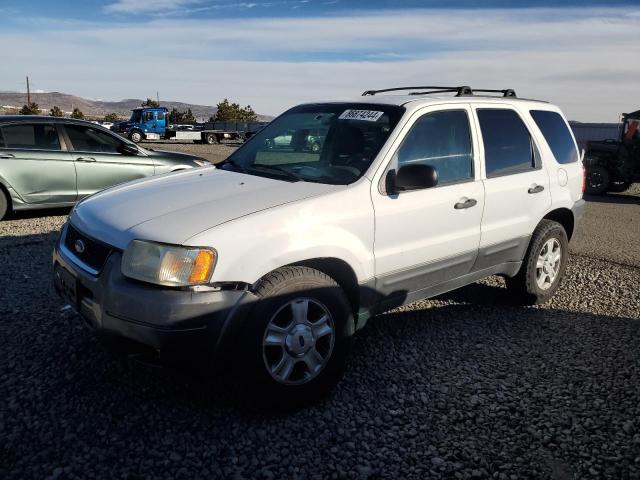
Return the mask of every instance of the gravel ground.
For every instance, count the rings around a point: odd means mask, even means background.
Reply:
[[[49,478],[82,479],[99,478],[142,479],[199,478],[260,479],[388,479],[459,478],[531,479],[640,478],[640,257],[634,251],[640,237],[627,229],[637,227],[639,194],[631,194],[619,203],[590,202],[582,240],[576,242],[562,289],[547,306],[521,309],[508,305],[502,281],[495,278],[373,318],[356,339],[348,374],[332,395],[318,405],[286,416],[268,415],[236,401],[224,381],[203,372],[182,372],[155,368],[121,360],[97,345],[49,292],[50,252],[65,215],[41,217],[27,216],[0,223],[0,262],[3,276],[0,300],[0,478],[14,479]],[[606,211],[615,208],[615,219]]]
[[[212,145],[204,144],[195,144],[191,142],[162,141],[164,142],[144,142],[140,144],[142,147],[157,150],[166,150],[182,152],[198,155],[214,163],[220,163],[242,143],[233,142],[229,141],[221,144]]]

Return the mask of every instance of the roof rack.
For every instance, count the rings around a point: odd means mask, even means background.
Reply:
[[[422,95],[442,93],[455,93],[457,97],[464,96],[473,96],[476,92],[489,93],[500,93],[504,97],[512,97],[517,98],[516,92],[512,89],[473,89],[468,86],[458,86],[454,87],[438,86],[416,86],[414,87],[400,87],[377,90],[368,90],[363,92],[362,96],[373,96],[380,93],[409,90],[417,90],[408,94],[411,95]]]

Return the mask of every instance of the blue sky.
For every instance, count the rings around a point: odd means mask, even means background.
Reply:
[[[264,113],[275,114],[298,102],[355,96],[367,89],[409,84],[466,84],[490,88],[514,87],[521,96],[541,98],[560,104],[571,118],[586,121],[615,121],[620,112],[637,109],[640,103],[637,84],[640,75],[640,18],[640,1],[488,1],[348,0],[110,0],[32,1],[0,0],[0,68],[0,90],[22,90],[25,75],[30,74],[33,89],[71,93],[91,98],[117,99],[152,96],[195,103],[214,104],[226,96]]]

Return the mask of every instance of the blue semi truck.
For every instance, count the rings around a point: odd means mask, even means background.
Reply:
[[[183,140],[189,140],[199,143],[205,143],[210,144],[219,143],[224,139],[234,139],[245,140],[269,122],[213,122],[197,123],[192,125],[172,126],[168,124],[168,109],[164,107],[140,107],[132,110],[132,114],[129,120],[112,125],[111,130],[137,143],[147,140],[151,141],[164,139]]]

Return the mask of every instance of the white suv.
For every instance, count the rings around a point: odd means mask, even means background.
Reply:
[[[199,169],[137,181],[107,189],[80,202],[72,212],[54,252],[54,282],[60,295],[100,334],[132,340],[165,358],[200,352],[211,362],[231,359],[230,365],[241,371],[244,383],[279,403],[295,403],[317,397],[335,383],[343,371],[350,338],[375,313],[455,289],[491,275],[504,275],[511,296],[525,303],[541,303],[550,298],[559,286],[568,258],[568,243],[583,212],[583,171],[574,138],[559,108],[548,103],[517,98],[512,90],[474,91],[467,87],[414,87],[367,92],[353,101],[306,104],[292,108],[274,120],[216,168]],[[318,152],[304,146],[310,132],[320,132],[324,139]]]

